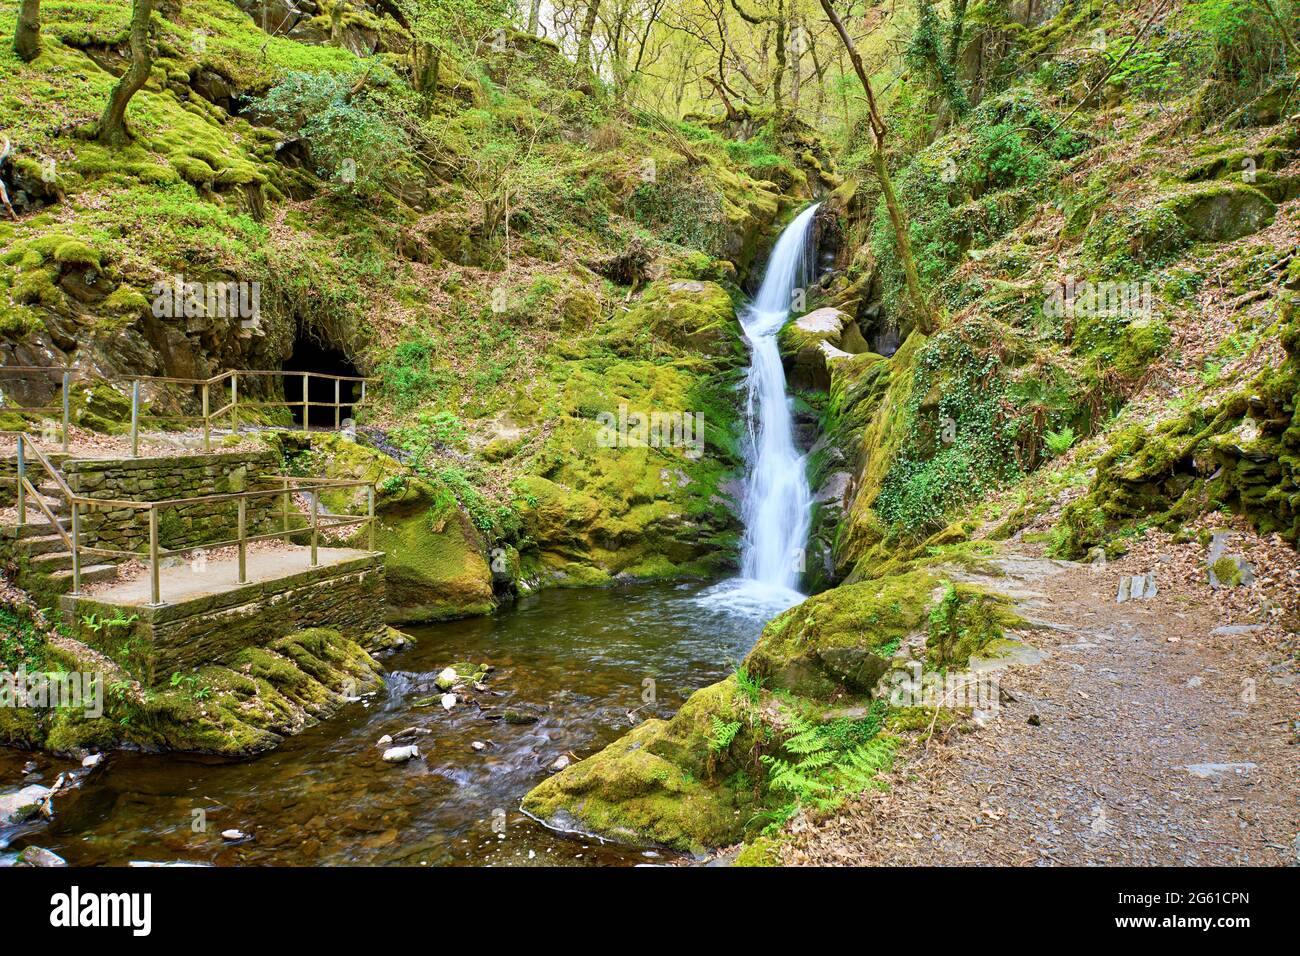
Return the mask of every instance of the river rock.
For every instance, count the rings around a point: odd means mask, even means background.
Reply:
[[[445,691],[450,690],[457,682],[459,678],[456,669],[449,667],[440,672],[435,680],[435,684],[438,689]]]
[[[502,716],[506,723],[518,725],[536,723],[546,711],[546,708],[540,705],[528,703],[518,703],[507,706],[504,710]]]
[[[413,745],[406,746],[389,748],[384,753],[382,758],[384,762],[393,763],[403,763],[420,756],[419,746]]]
[[[486,750],[486,744],[480,741],[474,741],[471,743],[471,747],[474,751],[479,752]]]
[[[441,705],[445,710],[450,711],[456,706],[458,699],[456,694],[452,693],[447,693],[441,696]]]
[[[33,784],[12,793],[0,795],[0,823],[20,823],[40,813],[45,803],[53,793],[53,789],[39,785]]]
[[[50,850],[39,847],[30,846],[20,851],[16,862],[16,866],[37,867],[67,867],[66,861]]]
[[[566,769],[570,764],[570,758],[566,755],[561,755],[550,765],[549,769],[553,772],[557,773]]]
[[[99,766],[105,758],[105,754],[101,753],[96,753],[85,756],[82,761],[82,767],[88,769],[93,769]]]
[[[239,842],[248,839],[248,834],[241,830],[232,828],[222,831],[221,835],[222,839],[231,842]]]
[[[399,741],[404,741],[414,739],[423,736],[428,736],[432,734],[432,730],[415,726],[409,726],[399,731],[393,735],[392,740]]]
[[[377,741],[376,746],[381,747],[386,747],[393,743],[393,736],[385,734]]]

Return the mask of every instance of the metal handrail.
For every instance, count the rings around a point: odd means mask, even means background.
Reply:
[[[373,481],[264,475],[254,480],[276,481],[280,488],[144,501],[92,497],[73,492],[59,471],[29,437],[21,432],[0,432],[17,438],[17,505],[19,530],[26,525],[27,495],[31,496],[69,548],[72,559],[72,596],[80,596],[82,553],[129,558],[148,556],[151,579],[151,606],[161,606],[160,562],[163,557],[205,549],[238,545],[238,584],[247,584],[246,552],[248,544],[268,540],[286,539],[302,531],[311,531],[310,567],[317,568],[320,531],[338,527],[363,526],[367,529],[367,550],[374,552],[375,528],[375,485]],[[224,502],[236,502],[238,537],[172,549],[159,545],[158,512],[163,509]],[[149,540],[147,551],[104,548],[80,542],[80,524],[83,511],[128,509],[148,512]],[[27,458],[30,451],[55,483],[57,492],[68,502],[72,534],[67,534],[27,476]],[[321,490],[344,490],[366,488],[367,515],[325,515],[326,523],[321,523],[320,500]],[[278,531],[249,535],[247,528],[247,502],[252,499],[280,495],[283,509],[270,512],[269,518],[282,518],[282,527]],[[290,517],[300,513],[289,508],[292,494],[307,493],[311,503],[309,528],[290,528]]]
[[[141,415],[140,388],[141,383],[201,387],[201,415],[154,415],[150,417],[164,421],[202,422],[205,451],[211,452],[211,435],[214,425],[229,415],[231,432],[239,432],[239,408],[300,408],[302,412],[302,432],[309,430],[309,409],[314,408],[334,408],[334,430],[342,428],[342,409],[345,405],[353,410],[366,404],[367,386],[374,378],[362,376],[343,376],[317,372],[276,370],[229,370],[205,379],[164,376],[136,376],[131,379],[131,421],[130,436],[132,457],[138,457]],[[0,374],[58,373],[63,376],[61,406],[17,406],[19,414],[46,414],[61,413],[62,435],[62,450],[69,450],[70,406],[71,383],[79,368],[54,366],[0,366]],[[253,400],[239,396],[239,379],[240,375],[248,377],[280,376],[285,378],[298,377],[302,380],[302,400],[293,402]],[[334,398],[332,402],[311,401],[309,397],[311,379],[319,379],[334,382]],[[211,411],[212,389],[229,381],[230,400],[219,409]],[[354,401],[343,401],[341,394],[342,382],[361,383],[360,395]]]

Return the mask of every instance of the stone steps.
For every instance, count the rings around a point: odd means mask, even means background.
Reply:
[[[18,539],[14,546],[18,552],[30,556],[44,555],[59,552],[67,552],[67,545],[59,534],[50,534],[42,535],[28,534]],[[47,520],[44,524],[49,528]]]
[[[48,574],[58,570],[72,568],[72,554],[66,550],[57,552],[50,552],[34,555],[29,562],[31,569],[39,573]]]
[[[52,527],[48,519],[42,512],[37,515],[29,514],[27,523],[22,526],[10,525],[0,526],[0,538],[21,540],[52,535]],[[60,527],[65,531],[70,531],[70,518],[59,516],[58,521]]]
[[[83,586],[116,579],[118,569],[116,565],[110,564],[99,564],[81,567],[81,582]],[[55,571],[48,577],[55,589],[65,594],[72,587],[72,572],[70,568]]]

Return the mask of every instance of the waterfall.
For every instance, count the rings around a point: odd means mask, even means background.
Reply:
[[[795,290],[805,288],[810,278],[808,236],[817,204],[801,212],[780,235],[773,249],[760,288],[740,319],[752,353],[746,383],[749,437],[747,475],[743,503],[744,536],[742,544],[741,577],[717,588],[714,596],[739,610],[769,615],[799,601],[803,597],[796,589],[803,567],[803,555],[810,524],[811,495],[806,475],[805,458],[795,447],[793,418],[786,393],[786,381],[777,342],[777,333],[789,318]]]

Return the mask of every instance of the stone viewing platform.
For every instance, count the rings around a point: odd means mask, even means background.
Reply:
[[[310,549],[293,547],[248,554],[245,583],[238,582],[238,560],[207,560],[200,570],[186,562],[160,570],[160,583],[169,600],[162,606],[151,606],[149,576],[100,586],[89,596],[64,595],[60,606],[79,641],[120,659],[122,647],[132,643],[131,668],[135,677],[148,685],[170,674],[206,663],[223,663],[245,647],[264,647],[291,633],[322,626],[361,643],[384,628],[384,571],[382,554],[344,548],[320,548],[316,567],[310,564]]]

